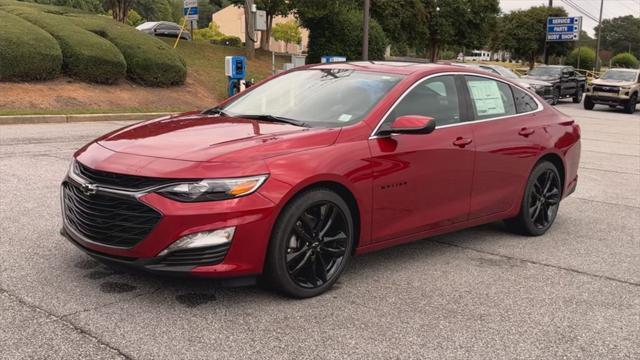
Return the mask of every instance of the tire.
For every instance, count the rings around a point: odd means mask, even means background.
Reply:
[[[576,91],[576,93],[574,97],[572,99],[573,103],[580,103],[582,100],[583,95],[583,91],[582,87],[579,87]]]
[[[589,96],[585,96],[584,103],[583,102],[584,108],[584,109],[589,110],[593,110],[595,105],[594,103]]]
[[[514,232],[524,235],[531,236],[539,236],[543,234],[552,226],[557,214],[562,193],[562,183],[557,169],[551,162],[543,161],[536,165],[529,177],[521,204],[521,208],[519,213],[516,217],[505,220],[507,227]]]
[[[559,103],[560,97],[560,89],[558,88],[554,88],[553,90],[551,103],[552,105],[556,105]]]
[[[354,242],[354,222],[349,208],[345,201],[336,193],[327,189],[320,188],[305,192],[295,197],[282,211],[276,223],[270,242],[265,271],[265,276],[270,285],[286,295],[297,298],[308,298],[322,294],[333,286],[349,262]]]
[[[626,104],[625,103],[624,111],[629,114],[633,114],[634,113],[636,109],[637,97],[638,97],[637,93],[634,93],[630,98]]]

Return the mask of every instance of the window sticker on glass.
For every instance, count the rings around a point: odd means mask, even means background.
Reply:
[[[346,114],[341,114],[338,118],[337,120],[341,122],[347,122],[352,119],[352,115]]]
[[[493,81],[477,81],[469,80],[468,85],[475,104],[478,115],[483,116],[489,115],[504,114],[505,110],[500,91],[497,82]]]

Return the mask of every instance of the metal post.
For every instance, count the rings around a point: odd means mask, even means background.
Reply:
[[[369,35],[369,28],[370,6],[370,0],[364,0],[363,23],[363,39],[362,56],[362,60],[368,60]]]
[[[580,69],[581,51],[581,47],[578,47],[577,62],[577,69]]]
[[[594,70],[599,72],[600,68],[599,55],[600,46],[600,42],[602,30],[601,23],[602,23],[603,7],[604,0],[601,0],[600,11],[599,16],[598,29],[596,51],[595,68]]]
[[[254,14],[252,10],[254,2],[254,0],[245,0],[244,10],[245,16],[245,32],[246,30],[245,39],[245,50],[247,59],[253,59],[255,55],[255,42],[254,35],[255,37],[254,24]]]
[[[276,72],[275,59],[275,53],[272,49],[272,74],[273,76]]]
[[[544,64],[548,65],[549,63],[549,56],[548,51],[549,53],[548,46],[548,42],[545,38],[545,43],[544,47],[543,58]],[[549,0],[548,5],[549,9],[553,7],[553,0]],[[546,30],[545,32],[545,36],[546,38]],[[545,28],[547,25],[548,24],[545,24]]]

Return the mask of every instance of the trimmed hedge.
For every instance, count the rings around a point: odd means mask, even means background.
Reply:
[[[57,76],[61,73],[62,59],[62,52],[55,39],[43,30],[16,16],[0,10],[0,80],[7,81],[47,80]]]
[[[118,49],[112,43],[93,33],[85,30],[69,22],[67,16],[62,16],[23,7],[5,7],[6,11],[10,12],[30,22],[51,34],[57,40],[63,54],[63,70],[67,75],[88,82],[111,84],[125,77],[127,65],[123,56]]]
[[[580,55],[580,69],[591,69],[595,67],[595,61],[596,57],[595,52],[593,49],[586,47],[580,47],[575,49],[568,55],[566,60],[566,64],[578,68],[578,51]]]
[[[68,15],[69,20],[80,27],[97,34],[112,42],[122,52],[127,64],[127,74],[130,79],[146,86],[159,86],[163,87],[182,84],[186,78],[186,63],[180,58],[175,50],[160,40],[126,25],[118,23],[109,18],[80,14]]]
[[[627,53],[621,53],[614,56],[611,60],[612,66],[616,67],[631,68],[638,68],[640,64],[639,60],[631,53],[625,52]]]

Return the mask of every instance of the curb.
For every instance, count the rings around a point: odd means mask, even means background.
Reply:
[[[61,115],[22,115],[0,116],[0,125],[30,124],[55,123],[90,122],[99,121],[123,121],[140,120],[138,121],[148,120],[168,115],[173,115],[177,113],[157,112],[159,113],[129,113],[107,114],[83,114]]]

